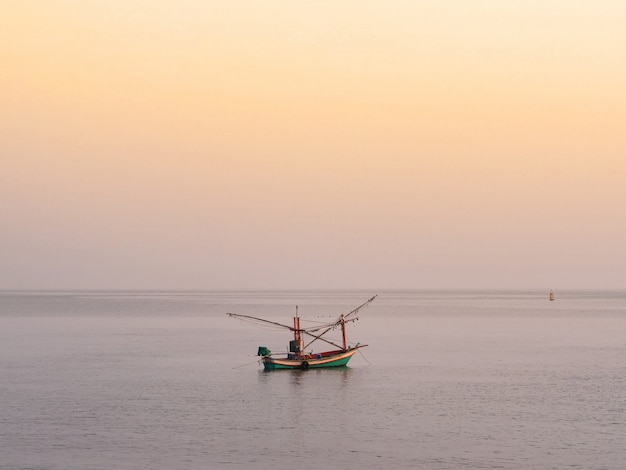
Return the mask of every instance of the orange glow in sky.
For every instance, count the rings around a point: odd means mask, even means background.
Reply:
[[[8,0],[0,20],[0,236],[0,289],[143,288],[205,289],[286,288],[619,288],[626,277],[626,48],[626,5],[622,2],[553,1],[549,2],[444,1],[344,2],[135,1],[123,2],[85,1],[29,2]]]

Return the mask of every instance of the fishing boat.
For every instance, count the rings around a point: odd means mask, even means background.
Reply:
[[[227,313],[230,317],[255,323],[269,324],[282,327],[293,332],[294,336],[290,342],[288,352],[284,353],[273,353],[265,346],[259,346],[257,354],[263,364],[266,371],[281,369],[295,369],[306,370],[314,368],[324,368],[346,366],[356,351],[368,345],[357,343],[349,346],[346,335],[346,325],[358,320],[357,313],[374,301],[377,295],[375,295],[349,313],[340,315],[335,321],[307,328],[301,327],[301,322],[296,305],[296,314],[293,318],[293,326],[243,314]],[[319,341],[324,342],[334,347],[335,349],[322,352],[315,352],[309,347]],[[325,336],[335,329],[341,328],[342,340],[341,345]],[[305,338],[309,341],[305,345]]]
[[[549,299],[550,301],[554,301],[555,300],[555,296],[553,291],[551,290],[549,295]]]

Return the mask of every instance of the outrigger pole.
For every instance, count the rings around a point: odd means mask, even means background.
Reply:
[[[296,306],[296,315],[294,319],[293,327],[280,323],[260,318],[247,315],[231,313],[227,313],[228,316],[235,318],[244,318],[274,325],[289,329],[294,332],[294,343],[299,349],[298,354],[301,355],[315,340],[320,340],[340,349],[347,350],[347,341],[345,323],[358,320],[358,318],[350,318],[376,299],[377,295],[375,295],[368,300],[345,315],[343,313],[339,319],[331,324],[309,329],[301,329],[300,319],[298,315],[298,306]],[[322,337],[340,324],[342,331],[343,348],[339,345]],[[304,345],[302,337],[303,333],[313,338],[308,344]],[[312,333],[324,329],[321,333],[317,334]]]
[[[293,328],[287,325],[280,323],[260,318],[242,314],[231,313],[227,313],[228,316],[235,318],[245,318],[258,321],[272,324],[286,328],[293,331],[296,328]]]
[[[293,339],[289,343],[287,358],[278,358],[272,355],[271,351],[266,346],[259,346],[257,355],[262,356],[261,360],[265,370],[286,369],[299,369],[306,370],[310,368],[324,368],[345,366],[359,349],[366,346],[359,343],[349,348],[346,333],[346,324],[358,320],[357,313],[374,300],[376,295],[347,314],[342,314],[334,321],[328,323],[318,324],[314,327],[302,328],[297,306],[292,326],[248,315],[228,313],[230,317],[277,326],[293,331]],[[335,347],[336,350],[313,353],[312,351],[307,354],[305,352],[310,345],[318,339]],[[342,346],[322,337],[338,327],[342,330]],[[303,339],[304,334],[313,338],[305,347]]]
[[[377,295],[374,296],[347,314],[345,315],[342,314],[339,320],[326,328],[319,336],[316,336],[307,331],[305,332],[315,338],[315,339],[309,342],[304,348],[305,350],[309,346],[317,339],[320,339],[334,346],[341,347],[333,343],[322,338],[321,337],[329,331],[336,327],[340,323],[342,328],[343,346],[343,350],[347,350],[347,344],[345,327],[345,323],[348,322],[356,321],[358,318],[345,319],[357,313],[362,309],[370,303],[374,301]]]
[[[298,329],[294,323],[294,327],[280,323],[252,316],[241,314],[231,313],[227,313],[227,315],[233,318],[241,318],[248,319],[271,324],[289,329],[289,330],[294,331],[294,336]],[[316,335],[304,329],[299,329],[300,332],[312,337],[316,339],[307,344],[303,350],[307,347],[314,341],[318,339],[338,348],[342,347],[332,342],[321,337],[321,335]],[[327,330],[328,332],[332,327]],[[322,335],[326,333],[325,331]]]

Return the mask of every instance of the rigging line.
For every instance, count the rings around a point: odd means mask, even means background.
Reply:
[[[317,336],[307,331],[304,332],[315,338],[316,338],[308,343],[304,348],[305,349],[312,344],[315,340],[320,339],[334,346],[338,347],[337,345],[333,343],[322,338],[323,334],[324,335],[336,327],[336,325],[333,325],[329,327],[324,331]],[[317,331],[315,330],[310,330],[313,331]]]
[[[373,364],[368,360],[367,359],[363,354],[361,350],[361,348],[359,348],[358,351],[359,353],[362,357],[368,364],[370,366]]]
[[[337,327],[341,324],[341,319],[340,319],[335,322],[329,324],[325,324],[317,327],[307,328],[305,329],[310,332],[315,332],[325,328],[329,329],[333,329]],[[350,319],[345,319],[344,317],[344,323],[346,323],[358,321],[358,317],[357,317]]]
[[[254,325],[260,327],[278,330],[283,328],[283,326],[276,325],[263,322],[255,319],[243,318],[242,318],[238,316],[233,316],[232,318],[244,323]]]
[[[365,302],[351,311],[347,314],[340,316],[340,318],[333,323],[328,324],[325,331],[320,334],[320,336],[324,335],[324,334],[340,324],[343,316],[344,322],[353,322],[358,320],[358,317],[354,318],[347,318],[356,314],[363,308],[375,300],[378,295],[378,293]],[[318,331],[326,327],[324,326],[320,326],[316,328],[310,328],[309,331]]]
[[[259,363],[260,361],[260,359],[258,359],[253,362],[243,364],[233,367],[231,368],[233,369],[237,369],[246,366],[256,363]]]
[[[323,338],[319,335],[321,340],[327,342],[325,343],[332,344],[333,346],[337,346],[340,345],[342,341],[341,336],[334,335],[330,335],[326,334]],[[310,341],[303,347],[307,350],[309,346],[317,341],[317,337],[308,335],[312,337],[308,339]],[[341,346],[341,349],[343,349],[343,346]]]
[[[353,318],[349,318],[357,313],[363,308],[375,300],[378,295],[378,293],[365,302],[347,314],[340,316],[339,319],[329,323],[323,323],[318,326],[305,329],[309,332],[315,332],[326,328],[327,330],[319,335],[324,335],[324,334],[331,329],[340,325],[341,323],[341,319],[343,316],[344,323],[357,321],[358,317]],[[305,321],[312,322],[311,320],[307,320]]]
[[[256,322],[245,320],[239,319],[239,321],[249,324],[257,328],[264,329],[264,330],[281,331],[284,329],[275,325],[267,324],[263,324]]]
[[[336,328],[341,322],[341,320],[338,320],[337,322],[329,326],[321,333],[317,336],[312,334],[311,331],[317,331],[322,328],[307,330],[309,331],[303,330],[306,334],[307,334],[323,341],[325,341],[334,346],[338,347],[340,347],[335,344],[331,342],[327,341],[322,338],[320,338],[330,331]],[[305,348],[312,344],[315,340],[310,341],[306,347]],[[354,320],[350,320],[348,321],[353,321],[357,319],[352,319]],[[344,349],[341,346],[340,349]]]
[[[344,317],[348,317],[356,313],[364,307],[375,300],[378,295],[379,294],[376,294],[368,300],[344,316]]]
[[[286,328],[292,331],[294,330],[294,328],[290,326],[276,322],[260,318],[247,315],[232,313],[227,313],[228,316],[235,318],[244,319],[248,319],[280,326],[284,328]]]
[[[300,330],[304,333],[315,338],[315,339],[310,341],[306,346],[304,346],[303,350],[305,350],[313,343],[317,340],[320,340],[332,345],[340,349],[344,348],[326,339],[322,338],[322,335],[326,333],[325,332],[318,336],[311,333],[305,330]]]
[[[319,325],[325,325],[329,323],[327,321],[323,321],[306,319],[301,317],[301,321],[303,322],[316,324]]]

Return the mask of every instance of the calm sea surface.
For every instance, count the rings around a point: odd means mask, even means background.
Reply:
[[[261,344],[275,351],[286,351],[290,331],[255,326],[225,316],[230,311],[290,323],[297,303],[303,321],[327,321],[351,310],[377,292],[202,292],[0,293],[0,469],[211,469],[215,468],[306,469],[353,468],[484,469],[622,469],[626,467],[626,291],[556,291],[556,302],[548,302],[548,291],[473,291],[380,292],[376,301],[359,314],[360,320],[347,331],[349,341],[369,344],[345,369],[263,372],[254,355]]]

